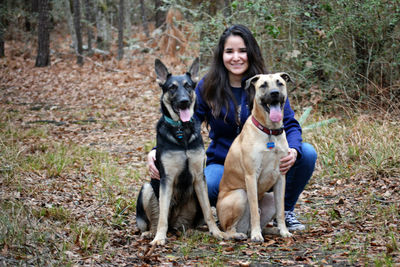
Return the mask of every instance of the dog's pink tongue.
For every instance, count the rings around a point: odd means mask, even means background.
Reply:
[[[271,121],[274,122],[278,122],[282,120],[282,114],[281,109],[279,105],[275,105],[277,106],[271,106],[270,108],[270,112],[269,116]]]
[[[190,109],[188,108],[189,109],[181,110],[179,111],[180,119],[182,122],[186,122],[190,120],[191,116],[190,113]]]

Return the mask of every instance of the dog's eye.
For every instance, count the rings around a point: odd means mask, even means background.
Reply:
[[[168,88],[170,90],[174,90],[178,87],[174,84],[171,84]]]
[[[191,85],[189,83],[185,83],[184,86],[185,89],[190,90],[191,89]]]
[[[279,80],[276,81],[277,86],[283,86],[284,84]]]
[[[265,88],[263,89],[267,88],[267,84],[268,86],[267,82],[265,82],[259,86],[261,87],[259,88]]]

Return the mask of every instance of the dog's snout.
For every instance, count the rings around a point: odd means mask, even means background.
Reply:
[[[278,98],[280,93],[280,91],[278,90],[272,90],[270,93],[271,97],[274,98]]]
[[[184,91],[182,89],[182,92],[178,93],[176,97],[176,101],[179,107],[183,109],[188,107],[190,102],[190,98],[188,94]]]
[[[183,99],[180,99],[178,103],[178,106],[180,109],[184,109],[188,107],[190,103],[189,99],[187,98]]]

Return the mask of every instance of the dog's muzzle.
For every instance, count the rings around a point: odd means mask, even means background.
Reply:
[[[279,90],[273,90],[268,93],[264,95],[261,99],[261,103],[265,110],[268,112],[270,111],[270,106],[274,106],[278,105],[283,106],[285,97],[284,96]]]
[[[261,99],[261,104],[265,110],[269,115],[271,121],[276,122],[280,121],[282,118],[282,111],[284,103],[285,98],[283,94],[278,90],[271,90],[270,92],[264,95]]]
[[[190,97],[186,91],[185,89],[184,92],[178,92],[176,96],[175,97],[175,101],[172,102],[176,104],[173,107],[175,113],[179,115],[180,119],[182,122],[186,122],[190,120],[191,119],[191,115],[190,108],[192,102]]]

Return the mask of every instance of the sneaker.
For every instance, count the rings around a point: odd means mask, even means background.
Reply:
[[[285,224],[289,231],[301,231],[305,229],[305,226],[301,223],[298,220],[296,214],[292,211],[285,211]],[[277,225],[276,219],[275,218],[272,225],[276,227]]]
[[[287,227],[289,231],[301,231],[305,229],[305,225],[304,225],[298,221],[296,214],[292,211],[285,211],[285,222]]]

